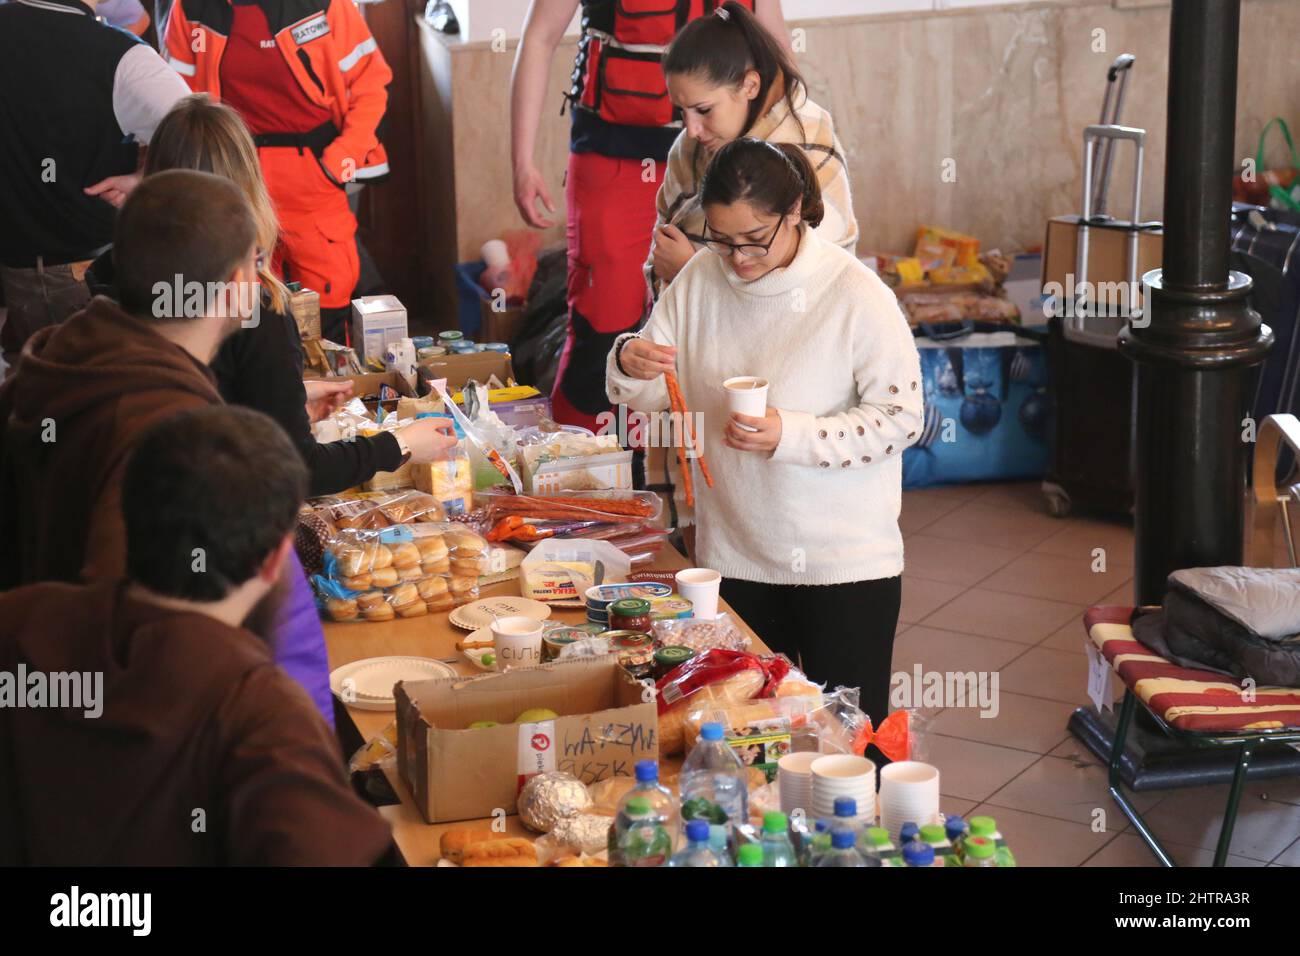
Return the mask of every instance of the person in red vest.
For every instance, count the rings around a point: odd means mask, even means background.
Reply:
[[[322,335],[343,342],[353,292],[360,272],[355,220],[344,187],[350,181],[374,182],[388,175],[387,156],[377,134],[387,106],[387,87],[393,75],[353,0],[187,0],[173,4],[165,32],[165,56],[194,92],[205,92],[237,109],[254,135],[267,187],[282,227],[273,265],[288,281],[297,281],[321,294]]]
[[[569,329],[552,397],[555,420],[596,430],[596,417],[609,408],[604,385],[605,359],[617,336],[638,327],[647,309],[647,287],[641,268],[648,255],[656,216],[655,201],[669,150],[681,129],[681,117],[669,98],[661,63],[663,51],[685,22],[716,12],[721,0],[531,0],[512,75],[511,120],[514,199],[523,219],[534,228],[550,227],[556,208],[533,154],[554,51],[580,5],[582,33],[567,100],[573,116],[566,178]],[[788,46],[788,35],[779,0],[741,0],[774,36]]]

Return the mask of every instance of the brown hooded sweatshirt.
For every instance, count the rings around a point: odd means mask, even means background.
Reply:
[[[0,595],[0,865],[373,865],[392,842],[387,824],[347,786],[336,742],[302,689],[272,662],[268,649],[254,635],[201,614],[164,608],[132,598],[120,581],[91,585],[39,584]],[[35,674],[102,673],[99,699],[61,708],[18,706],[12,696],[14,676]]]
[[[108,298],[98,297],[62,325],[39,331],[28,341],[16,371],[0,390],[0,542],[0,590],[37,581],[107,580],[120,578],[125,572],[125,532],[120,513],[120,482],[125,462],[138,436],[156,422],[179,411],[222,402],[209,369],[186,351],[159,335],[147,321],[129,315]]]

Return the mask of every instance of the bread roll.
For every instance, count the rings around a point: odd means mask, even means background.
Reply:
[[[472,531],[458,529],[444,532],[444,537],[454,557],[471,557],[481,554],[486,551],[488,546],[486,539]]]
[[[487,572],[488,562],[486,555],[481,554],[470,558],[464,558],[457,556],[451,558],[450,565],[450,570],[453,575],[472,577],[476,578]]]
[[[451,568],[449,560],[445,555],[444,557],[422,563],[421,568],[422,572],[426,575],[446,575],[450,573]]]
[[[333,620],[343,622],[356,620],[360,611],[355,599],[330,598],[325,601],[327,610]]]
[[[449,550],[443,535],[437,534],[415,538],[414,544],[419,553],[421,563],[441,560],[448,557]]]
[[[383,593],[379,591],[371,591],[359,595],[356,599],[356,603],[361,610],[364,611],[385,603],[385,597]]]
[[[463,858],[466,863],[475,859],[530,859],[536,866],[536,850],[531,840],[519,837],[495,836],[490,840],[467,843],[463,850]]]
[[[365,591],[372,587],[373,578],[371,572],[364,572],[355,576],[343,578],[341,583],[345,588],[355,591]]]
[[[451,862],[458,864],[462,862],[465,848],[471,844],[490,841],[505,836],[488,829],[478,829],[470,827],[463,826],[452,828],[444,832],[440,839],[441,856]]]
[[[393,566],[399,570],[419,566],[421,559],[420,552],[414,543],[405,541],[394,544],[391,548]]]
[[[417,582],[417,589],[421,598],[431,600],[449,596],[449,588],[446,578],[436,576],[423,578]]]
[[[379,544],[375,546],[372,570],[387,568],[393,565],[393,553],[387,545]]]
[[[377,568],[371,572],[371,582],[374,587],[381,588],[387,588],[392,587],[398,584],[399,580],[398,571],[394,568],[390,566],[382,568]]]
[[[415,582],[427,577],[419,564],[398,569],[397,574],[400,582]]]
[[[397,615],[403,618],[411,618],[425,615],[429,612],[425,601],[421,600],[417,600],[410,603],[397,606],[395,610]]]
[[[394,608],[386,602],[384,602],[366,609],[362,611],[363,615],[367,621],[375,622],[388,621],[393,620],[395,616]]]
[[[482,868],[517,867],[539,867],[539,863],[535,858],[521,857],[508,857],[496,858],[476,857],[466,859],[461,865],[465,867]]]
[[[407,582],[399,585],[391,590],[388,596],[390,601],[396,608],[422,600],[416,586],[412,583]]]

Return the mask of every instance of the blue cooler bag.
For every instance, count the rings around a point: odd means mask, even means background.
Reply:
[[[1044,332],[1027,327],[1009,331],[1005,325],[964,323],[939,326],[923,325],[915,329],[923,382],[925,423],[920,440],[903,453],[903,487],[914,488],[960,482],[1042,478],[1048,470],[1050,405]]]

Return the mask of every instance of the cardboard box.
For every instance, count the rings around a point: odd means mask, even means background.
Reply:
[[[471,379],[485,384],[493,374],[504,384],[508,384],[515,379],[509,353],[487,352],[476,352],[459,355],[451,354],[424,359],[418,363],[420,368],[428,369],[432,378],[446,378],[449,390],[459,390]]]
[[[1130,231],[1091,225],[1089,229],[1089,250],[1086,281],[1112,306],[1118,305],[1126,315],[1129,306],[1127,284],[1129,277]],[[1043,256],[1042,284],[1057,283],[1069,294],[1071,285],[1077,282],[1078,216],[1060,216],[1048,220]],[[1139,286],[1144,273],[1161,265],[1163,242],[1162,230],[1154,229],[1139,233],[1136,276]],[[1141,289],[1136,306],[1141,307]]]
[[[373,359],[383,361],[385,350],[388,345],[407,337],[407,310],[394,295],[362,296],[352,301],[352,343],[363,362]]]
[[[612,655],[464,678],[398,683],[395,687],[399,773],[428,823],[486,818],[499,809],[514,813],[517,794],[529,775],[550,770],[569,771],[590,785],[613,776],[632,776],[636,761],[658,758],[657,710],[653,700],[645,701],[645,688],[618,666]],[[518,714],[530,708],[548,708],[561,715],[557,720],[526,724],[511,723]],[[469,730],[470,722],[496,720],[500,726]]]

